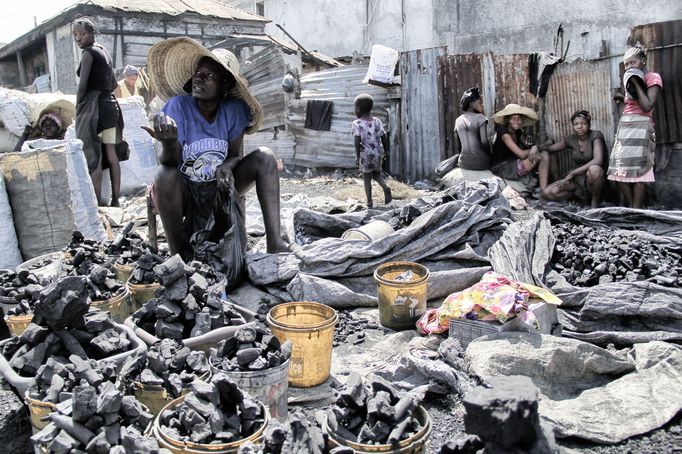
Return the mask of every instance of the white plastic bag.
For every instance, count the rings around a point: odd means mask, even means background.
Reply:
[[[373,82],[383,84],[388,84],[392,83],[395,66],[399,58],[399,52],[393,49],[382,45],[373,45],[371,51],[369,69],[363,81],[364,85]]]
[[[0,238],[3,238],[0,242],[0,269],[13,268],[23,262],[19,248],[13,220],[11,208],[5,186],[4,177],[0,171]]]

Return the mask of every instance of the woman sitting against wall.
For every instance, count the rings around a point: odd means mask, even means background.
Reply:
[[[577,198],[585,200],[591,198],[591,208],[598,208],[605,179],[604,167],[605,163],[605,144],[603,134],[599,131],[591,129],[591,114],[584,110],[578,110],[570,118],[574,132],[553,145],[543,144],[538,146],[540,150],[550,153],[565,152],[570,153],[573,164],[573,168],[562,178],[548,185],[542,189],[542,195],[545,199],[555,201],[567,200]],[[550,170],[550,159],[542,159],[539,166],[539,173],[540,181],[548,181]]]
[[[531,125],[537,121],[537,115],[532,109],[514,104],[508,104],[505,108],[495,114],[493,119],[497,126],[497,132],[493,147],[493,151],[490,170],[496,175],[506,180],[518,180],[527,175],[534,169],[540,161],[540,153],[536,145],[529,146],[522,140],[523,128]]]

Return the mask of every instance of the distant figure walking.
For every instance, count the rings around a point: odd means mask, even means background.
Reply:
[[[126,98],[132,96],[140,96],[140,82],[139,78],[140,72],[137,67],[130,65],[126,65],[122,72],[123,78],[122,80],[118,81],[116,89],[114,91],[116,98]]]
[[[76,43],[82,50],[81,62],[76,73],[80,78],[77,95],[76,136],[83,141],[83,148],[97,200],[100,205],[106,205],[101,199],[103,159],[110,169],[112,196],[110,206],[119,206],[120,184],[121,171],[115,145],[121,141],[122,119],[119,107],[113,92],[117,85],[111,58],[106,48],[95,42],[96,27],[92,20],[86,17],[76,18],[72,25],[73,36]]]
[[[359,94],[354,101],[354,112],[357,118],[352,123],[352,133],[355,139],[356,157],[356,163],[363,174],[364,186],[368,208],[373,208],[372,189],[372,178],[380,185],[384,193],[384,204],[390,204],[392,200],[391,191],[381,175],[382,161],[389,152],[389,143],[381,120],[371,116],[373,105],[373,97],[368,94]]]

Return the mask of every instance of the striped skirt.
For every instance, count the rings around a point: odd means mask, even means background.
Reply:
[[[647,181],[653,181],[653,173],[655,145],[655,133],[650,117],[639,115],[622,115],[615,140],[614,146],[609,158],[609,165],[607,174],[609,180],[628,182]]]

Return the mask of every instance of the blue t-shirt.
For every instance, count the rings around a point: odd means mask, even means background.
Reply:
[[[215,180],[215,173],[218,166],[223,163],[227,156],[229,143],[239,137],[249,125],[250,119],[250,110],[247,104],[241,99],[231,99],[223,101],[220,106],[214,121],[209,123],[200,113],[191,95],[182,95],[171,98],[165,105],[161,111],[175,120],[178,128],[178,140],[182,148],[182,160],[179,166],[180,172],[189,180],[195,182],[206,182]]]

